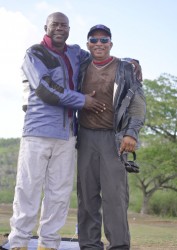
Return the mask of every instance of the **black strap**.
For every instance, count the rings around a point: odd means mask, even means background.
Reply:
[[[117,120],[116,124],[119,125],[121,119],[126,109],[130,104],[130,102],[135,92],[138,88],[140,85],[137,83],[133,83],[135,84],[131,87],[133,88],[128,89],[127,93],[125,97],[122,101],[121,106],[118,113]]]
[[[124,157],[124,154],[121,154],[120,157],[121,160],[126,169],[127,172],[132,173],[139,173],[140,171],[138,164],[136,162],[136,153],[134,152],[132,152],[133,156],[133,160],[129,161],[131,160],[127,160],[127,156]]]

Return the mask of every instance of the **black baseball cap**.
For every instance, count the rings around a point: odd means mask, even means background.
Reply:
[[[89,29],[91,30],[88,32],[87,39],[91,36],[94,31],[98,30],[102,30],[106,32],[111,39],[111,35],[112,36],[110,29],[104,25],[100,24],[96,25]]]

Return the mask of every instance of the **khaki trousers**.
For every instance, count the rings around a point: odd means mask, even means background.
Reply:
[[[60,236],[58,232],[65,223],[68,212],[71,192],[72,192],[75,166],[75,137],[71,136],[68,141],[50,138],[38,137],[26,137],[22,138],[20,147],[15,193],[13,205],[13,215],[10,220],[11,230],[9,237],[10,248],[19,247],[26,247],[34,229],[36,224],[41,201],[41,195],[43,190],[43,195],[41,209],[38,231],[39,240],[38,244],[43,247],[57,249],[60,242]]]

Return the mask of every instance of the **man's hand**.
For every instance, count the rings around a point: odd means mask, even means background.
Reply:
[[[136,143],[137,143],[135,139],[134,138],[129,136],[124,136],[126,137],[123,137],[120,148],[119,153],[120,154],[122,154],[124,151],[129,152],[134,152],[136,147]]]
[[[139,62],[133,59],[129,62],[132,64],[133,64],[134,68],[134,74],[135,74],[137,79],[141,82],[143,79],[142,74],[142,70],[140,64],[138,63]]]
[[[92,111],[96,113],[102,112],[106,109],[105,104],[100,102],[94,98],[95,92],[94,90],[92,93],[88,94],[85,95],[85,103],[84,108],[88,110]]]

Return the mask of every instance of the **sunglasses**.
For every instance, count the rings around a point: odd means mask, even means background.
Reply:
[[[103,37],[99,38],[93,37],[89,37],[88,41],[91,43],[95,44],[99,41],[104,44],[108,43],[108,41],[109,43],[111,39],[109,38],[111,37]]]

